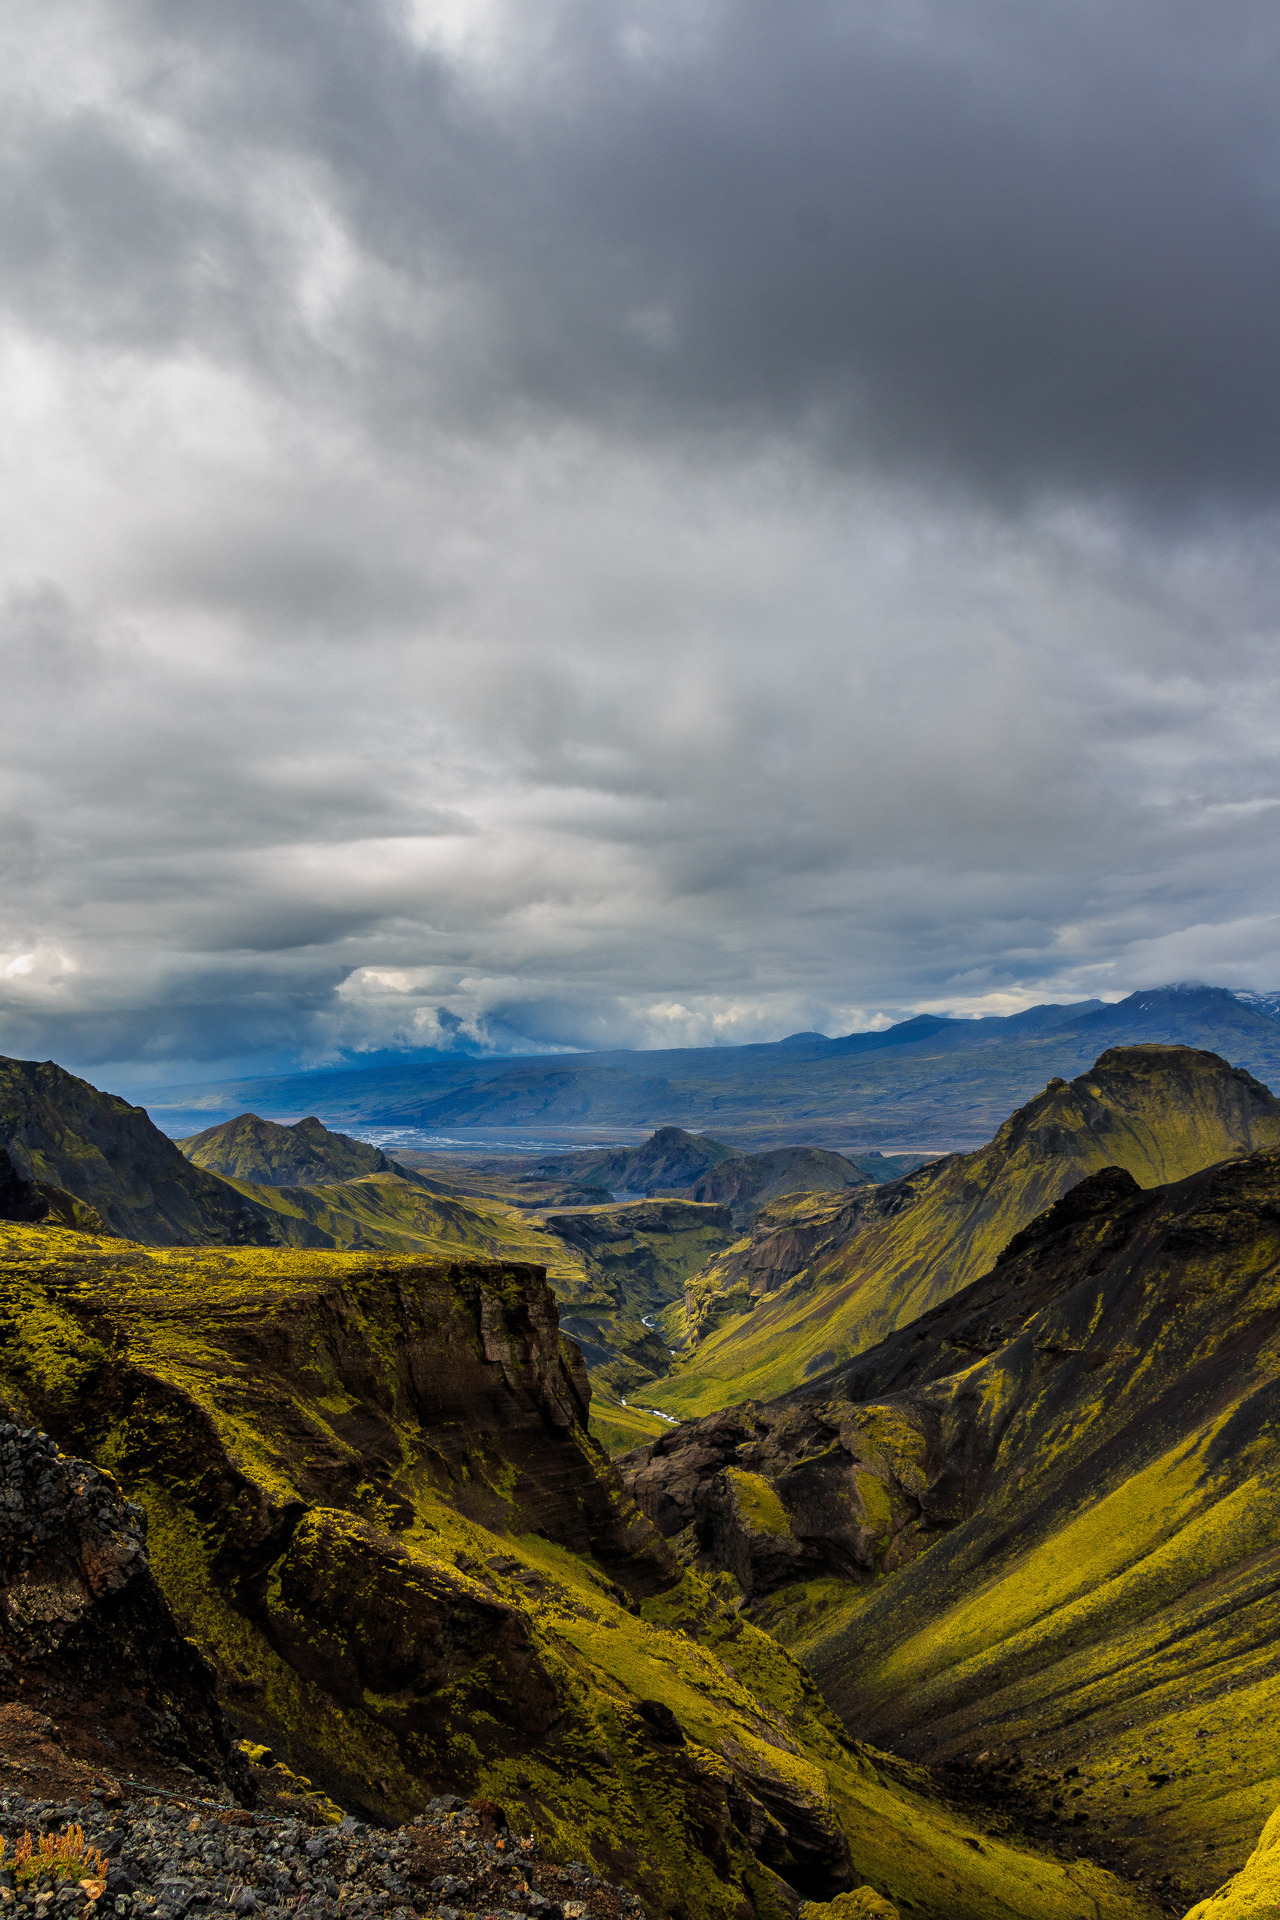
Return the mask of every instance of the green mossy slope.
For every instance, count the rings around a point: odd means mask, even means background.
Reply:
[[[285,1126],[247,1113],[175,1142],[190,1162],[222,1177],[262,1185],[290,1187],[328,1185],[375,1173],[396,1174],[403,1171],[377,1148],[346,1135],[329,1131],[313,1116]]]
[[[1274,1600],[1280,1581],[1280,1151],[1229,1162],[1145,1194],[1118,1168],[1092,1176],[1016,1237],[989,1275],[845,1367],[770,1405],[748,1405],[676,1430],[635,1461],[631,1481],[645,1508],[706,1572],[729,1571],[753,1600],[752,1615],[801,1655],[848,1726],[908,1757],[960,1767],[977,1792],[1004,1791],[1048,1832],[1073,1821],[1107,1861],[1164,1882],[1168,1897],[1204,1894],[1238,1866],[1280,1795],[1280,1661]],[[740,1500],[743,1473],[764,1480],[777,1498],[768,1526]]]
[[[1276,1809],[1264,1829],[1258,1845],[1242,1870],[1212,1896],[1189,1911],[1185,1920],[1274,1920],[1280,1913],[1280,1808]]]
[[[1040,1853],[942,1803],[926,1775],[852,1744],[840,1731],[802,1669],[695,1574],[678,1570],[585,1431],[586,1375],[557,1332],[553,1302],[536,1269],[338,1253],[157,1252],[59,1230],[0,1226],[0,1389],[27,1416],[109,1468],[150,1509],[152,1561],[180,1619],[216,1660],[226,1701],[243,1727],[347,1804],[402,1818],[440,1787],[493,1796],[562,1855],[582,1854],[637,1886],[653,1911],[681,1920],[781,1920],[798,1892],[817,1898],[867,1882],[924,1920],[1136,1920],[1154,1909],[1102,1871]]]
[[[1280,1102],[1247,1074],[1209,1053],[1183,1048],[1146,1046],[1113,1049],[1070,1085],[1059,1080],[1006,1121],[987,1148],[928,1165],[890,1185],[860,1190],[839,1208],[830,1199],[785,1201],[757,1216],[751,1239],[711,1265],[688,1288],[684,1325],[690,1346],[669,1380],[650,1393],[654,1406],[692,1416],[748,1398],[771,1398],[874,1344],[987,1270],[1013,1235],[1078,1181],[1106,1166],[1122,1166],[1144,1187],[1175,1180],[1223,1159],[1280,1144]]]

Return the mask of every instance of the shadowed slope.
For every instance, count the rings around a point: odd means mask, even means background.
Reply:
[[[878,1155],[854,1159],[815,1147],[794,1146],[754,1155],[736,1155],[707,1170],[688,1191],[690,1199],[731,1206],[737,1223],[745,1224],[761,1207],[782,1196],[799,1193],[843,1192],[872,1183],[881,1184],[902,1176],[920,1161],[919,1155],[894,1161]]]
[[[270,1246],[279,1240],[270,1215],[213,1174],[191,1165],[142,1109],[96,1089],[51,1062],[39,1063],[0,1058],[0,1138],[19,1177],[60,1188],[97,1210],[109,1230],[148,1245],[204,1243]]]
[[[1003,1788],[1049,1828],[1077,1815],[1099,1857],[1175,1876],[1171,1891],[1204,1894],[1241,1862],[1280,1794],[1280,1649],[1274,1636],[1280,1571],[1280,1151],[1218,1166],[1147,1193],[1117,1168],[1086,1180],[1016,1238],[989,1274],[849,1365],[770,1405],[742,1407],[676,1431],[627,1463],[644,1508],[708,1568],[729,1567],[755,1599],[755,1615],[805,1657],[845,1722],[906,1756],[968,1763],[982,1791]]]
[[[859,1190],[839,1204],[830,1196],[781,1202],[757,1215],[751,1236],[690,1284],[685,1325],[694,1349],[652,1398],[673,1413],[696,1414],[746,1398],[777,1394],[874,1344],[986,1270],[1012,1235],[1087,1174],[1109,1165],[1124,1167],[1144,1187],[1175,1179],[1226,1158],[1280,1143],[1280,1102],[1249,1075],[1211,1054],[1183,1048],[1147,1046],[1111,1049],[1071,1084],[1057,1080],[1005,1122],[989,1145],[975,1153],[938,1161],[887,1185]]]

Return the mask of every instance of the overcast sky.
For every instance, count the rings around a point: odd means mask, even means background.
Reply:
[[[10,0],[0,13],[0,516],[3,736],[0,1047],[130,1085],[474,1038],[497,1047],[704,1044],[867,1026],[916,1010],[998,1011],[1180,979],[1280,988],[1280,16],[1271,0],[523,0]]]

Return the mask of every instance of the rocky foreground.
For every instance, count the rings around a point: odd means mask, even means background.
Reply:
[[[350,1920],[416,1915],[448,1920],[502,1920],[510,1914],[556,1920],[644,1920],[638,1896],[605,1883],[580,1862],[558,1867],[543,1858],[533,1839],[507,1833],[500,1809],[468,1806],[451,1795],[436,1799],[409,1825],[396,1830],[374,1829],[349,1817],[330,1827],[185,1794],[142,1794],[136,1798],[98,1789],[86,1802],[33,1800],[11,1793],[0,1797],[0,1829],[7,1859],[23,1835],[82,1827],[87,1855],[95,1848],[105,1859],[105,1872],[86,1873],[82,1881],[41,1878],[22,1884],[0,1869],[0,1905],[5,1913],[68,1920],[71,1914],[154,1920],[223,1913],[283,1920],[286,1915],[328,1920],[340,1912]]]

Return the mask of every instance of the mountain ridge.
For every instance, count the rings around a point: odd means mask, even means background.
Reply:
[[[585,1432],[588,1382],[539,1271],[522,1263],[430,1262],[388,1255],[140,1248],[35,1226],[0,1226],[0,1391],[22,1418],[88,1459],[106,1458],[128,1497],[146,1505],[152,1566],[179,1623],[216,1665],[220,1695],[239,1726],[365,1819],[395,1824],[444,1791],[499,1809],[511,1831],[538,1834],[554,1859],[584,1860],[637,1888],[647,1910],[667,1920],[789,1920],[800,1903],[868,1884],[900,1898],[920,1920],[1076,1920],[1083,1891],[1099,1920],[1154,1920],[1150,1900],[1104,1871],[980,1827],[928,1778],[847,1739],[797,1662],[673,1557]]]
[[[1238,1867],[1280,1798],[1280,1664],[1274,1648],[1274,1598],[1280,1575],[1280,1149],[1263,1150],[1144,1191],[1124,1169],[1104,1168],[1077,1184],[1011,1241],[986,1275],[853,1360],[771,1402],[748,1402],[671,1431],[621,1463],[639,1502],[690,1563],[734,1576],[753,1616],[804,1658],[845,1722],[906,1758],[950,1766],[975,1794],[999,1793],[1040,1833],[1087,1821],[1093,1857],[1147,1874],[1167,1899],[1204,1895]]]
[[[247,1112],[221,1124],[174,1142],[192,1164],[217,1175],[263,1186],[301,1187],[327,1185],[375,1173],[393,1174],[404,1179],[420,1179],[392,1161],[379,1148],[325,1128],[316,1116],[308,1116],[286,1127]]]
[[[698,1276],[687,1292],[682,1327],[687,1349],[673,1373],[650,1390],[653,1406],[678,1415],[701,1413],[736,1400],[774,1395],[876,1342],[991,1266],[1008,1239],[1086,1174],[1108,1164],[1121,1165],[1148,1186],[1188,1174],[1214,1161],[1280,1142],[1280,1102],[1248,1073],[1203,1050],[1149,1045],[1107,1049],[1089,1071],[1068,1084],[1059,1077],[1006,1119],[991,1142],[971,1154],[937,1160],[887,1185],[857,1190],[844,1200],[823,1196],[785,1198],[756,1215],[749,1237]]]
[[[1013,1015],[961,1021],[927,1014],[877,1033],[731,1047],[459,1060],[453,1057],[398,1069],[346,1069],[188,1090],[213,1112],[250,1106],[278,1116],[314,1110],[331,1126],[466,1131],[485,1128],[664,1127],[711,1133],[740,1152],[802,1143],[852,1153],[869,1150],[940,1151],[975,1147],[1052,1075],[1076,1075],[1108,1044],[1153,1042],[1204,1047],[1280,1086],[1280,1021],[1224,989],[1183,986],[1140,991],[1113,1005],[1044,1006]],[[162,1119],[166,1108],[159,1096],[152,1103]]]

